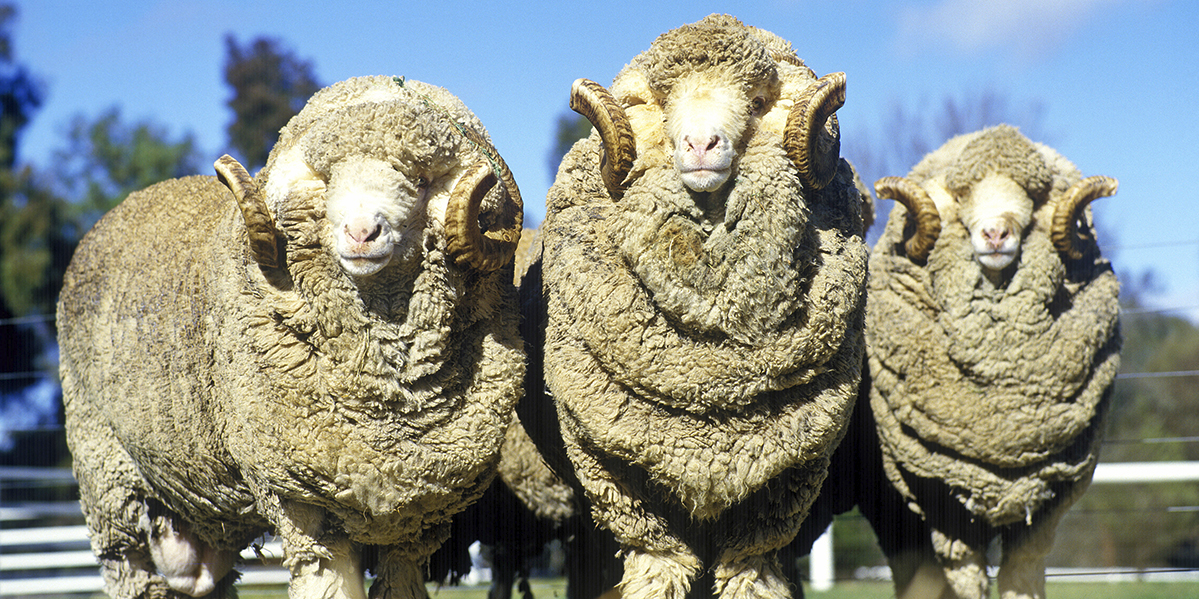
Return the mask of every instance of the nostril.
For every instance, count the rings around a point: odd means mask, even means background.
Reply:
[[[993,228],[988,228],[983,230],[983,236],[990,247],[995,248],[999,247],[1003,242],[1007,240],[1010,235],[1010,231],[1005,227],[997,227]]]
[[[346,225],[345,230],[346,234],[357,243],[367,243],[375,240],[380,236],[382,229],[381,224],[375,223],[365,224],[367,223],[360,223],[356,226]]]
[[[368,242],[373,241],[379,237],[382,228],[381,225],[376,225],[370,232],[367,237],[364,241]]]
[[[689,136],[684,136],[683,141],[688,151],[698,156],[702,156],[706,153],[716,149],[722,139],[718,135],[714,135],[703,138],[703,141],[698,143],[694,139]]]

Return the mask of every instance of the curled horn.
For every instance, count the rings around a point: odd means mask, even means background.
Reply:
[[[219,180],[229,188],[238,202],[246,227],[251,254],[256,262],[263,268],[280,268],[278,240],[279,235],[261,192],[243,166],[234,158],[226,154],[221,157],[213,164]]]
[[[1118,190],[1118,181],[1112,177],[1102,176],[1090,176],[1076,183],[1069,188],[1058,203],[1054,213],[1051,232],[1051,238],[1057,250],[1075,260],[1082,258],[1082,252],[1078,242],[1077,223],[1084,208],[1096,199],[1113,195]]]
[[[480,208],[484,197],[497,183],[496,169],[486,157],[469,167],[453,188],[447,207],[446,218],[447,250],[454,263],[484,273],[492,272],[508,264],[513,258],[521,232],[523,221],[523,203],[517,186],[506,164],[497,157],[499,179],[504,185],[506,199],[495,221],[501,228],[483,231],[479,219]]]
[[[834,113],[845,103],[846,75],[842,72],[826,74],[807,88],[795,102],[788,116],[784,132],[784,146],[788,156],[797,167],[801,179],[805,185],[813,189],[821,189],[831,181],[837,170],[840,148],[839,125]]]
[[[935,205],[927,192],[911,180],[900,177],[885,177],[875,183],[875,191],[880,198],[891,199],[903,204],[907,210],[907,218],[909,225],[914,227],[914,232],[907,240],[904,246],[905,252],[911,261],[921,263],[927,259],[941,231],[941,223],[939,214]]]
[[[632,132],[632,128],[624,109],[608,90],[601,85],[591,80],[581,78],[574,81],[571,92],[570,108],[588,119],[599,132],[604,148],[604,153],[601,163],[601,172],[604,183],[613,198],[619,201],[627,187],[625,179],[632,168],[636,155],[635,139]]]

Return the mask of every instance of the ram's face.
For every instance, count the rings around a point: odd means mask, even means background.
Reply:
[[[969,233],[976,260],[985,268],[994,271],[1002,270],[1012,264],[1018,256],[1024,232],[1030,223],[1033,209],[1033,201],[1022,187],[1010,178],[996,174],[990,174],[970,187],[961,199],[961,219]]]
[[[424,223],[423,213],[428,200],[430,182],[423,176],[409,177],[388,163],[374,158],[353,157],[333,165],[328,183],[326,201],[326,215],[332,228],[334,249],[342,267],[348,274],[359,277],[370,276],[380,271],[394,259],[408,260],[414,257],[406,255],[402,248],[414,248],[420,245],[405,241],[421,233]]]
[[[728,180],[733,170],[735,161],[749,132],[763,112],[768,100],[766,85],[759,88],[745,85],[725,69],[707,69],[684,76],[671,90],[665,102],[664,112],[667,135],[672,143],[674,164],[684,184],[693,191],[708,192],[717,190]]]

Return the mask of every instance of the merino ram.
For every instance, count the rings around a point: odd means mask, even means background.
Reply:
[[[363,569],[375,572],[371,597],[425,597],[422,564],[444,540],[451,517],[479,496],[494,477],[499,450],[521,390],[524,368],[511,259],[521,228],[521,202],[516,185],[474,114],[444,89],[396,77],[351,79],[320,91],[286,127],[265,168],[254,180],[230,157],[219,159],[215,176],[170,180],[133,195],[103,218],[82,242],[70,265],[57,311],[67,431],[94,552],[101,561],[107,592],[114,597],[231,595],[235,555],[266,530],[282,538],[292,597],[364,597]]]
[[[1058,520],[1087,488],[1096,465],[1103,421],[1119,360],[1118,283],[1110,265],[1099,253],[1088,203],[1115,192],[1116,180],[1099,176],[1082,178],[1077,168],[1052,149],[1033,142],[1008,125],[953,138],[914,167],[909,176],[884,178],[875,185],[879,195],[899,201],[871,256],[867,328],[872,417],[876,420],[885,476],[927,527],[926,537],[882,545],[889,551],[899,596],[937,596],[948,584],[947,597],[987,597],[986,546],[999,537],[1004,550],[997,581],[1002,598],[1044,597],[1044,556],[1049,552]],[[873,522],[881,537],[892,522]]]
[[[664,34],[617,75],[610,90],[582,78],[573,85],[571,105],[597,128],[566,155],[547,198],[547,216],[540,229],[542,255],[521,286],[522,302],[544,355],[544,375],[572,476],[581,484],[596,521],[614,534],[623,551],[623,577],[618,586],[625,597],[683,597],[702,573],[708,589],[723,597],[791,595],[773,552],[790,541],[824,478],[829,455],[840,439],[858,386],[864,349],[863,324],[867,251],[862,240],[862,197],[850,165],[840,158],[836,111],[844,101],[843,73],[817,78],[781,37],[716,14]]]

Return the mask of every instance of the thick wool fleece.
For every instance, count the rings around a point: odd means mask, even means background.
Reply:
[[[441,544],[450,517],[480,495],[492,478],[525,371],[511,266],[486,274],[464,272],[447,258],[444,225],[434,217],[417,224],[408,259],[397,258],[371,280],[352,279],[339,268],[325,214],[324,193],[330,164],[363,156],[386,160],[414,180],[419,172],[433,182],[451,179],[478,157],[479,147],[462,136],[461,127],[481,129],[457,99],[433,87],[372,77],[322,92],[288,127],[257,184],[287,191],[267,200],[285,240],[286,272],[266,273],[249,256],[242,217],[231,193],[212,176],[168,181],[132,195],[102,219],[80,244],[67,274],[58,313],[67,430],[95,552],[106,558],[146,555],[145,539],[136,524],[147,503],[165,505],[209,545],[238,550],[257,534],[292,521],[279,511],[288,503],[317,509],[312,546],[290,545],[289,565],[328,555],[325,540],[379,545],[417,565]],[[309,171],[273,172],[271,168],[297,153],[306,157]],[[360,101],[321,102],[354,89]]]
[[[557,406],[565,448],[598,522],[612,531],[626,550],[624,595],[635,597],[654,592],[681,592],[676,583],[693,577],[706,559],[716,568],[716,588],[730,594],[749,588],[772,589],[774,570],[772,552],[792,539],[826,473],[829,455],[840,439],[859,383],[863,350],[862,322],[867,253],[861,237],[861,199],[851,167],[843,161],[833,182],[819,192],[804,188],[782,148],[780,133],[761,126],[745,144],[733,182],[711,195],[688,192],[670,164],[647,165],[617,203],[608,194],[600,178],[601,145],[597,134],[576,144],[564,159],[547,199],[547,216],[540,229],[547,320],[544,347],[546,385]],[[768,51],[747,36],[743,43],[760,57]]]
[[[867,327],[869,363],[873,380],[871,399],[890,480],[928,518],[937,519],[934,499],[917,497],[910,486],[914,477],[944,481],[969,512],[996,526],[1030,521],[1042,506],[1074,495],[1073,485],[1087,486],[1096,463],[1103,416],[1119,361],[1118,283],[1109,263],[1101,257],[1091,234],[1082,260],[1069,260],[1054,250],[1048,232],[1055,206],[1069,185],[1081,179],[1077,170],[1049,148],[1037,145],[1046,170],[1024,168],[1016,177],[1030,185],[1030,197],[1040,196],[1013,275],[998,288],[988,283],[973,255],[966,229],[952,211],[942,212],[942,231],[924,267],[912,263],[900,250],[907,211],[897,205],[871,257]],[[938,166],[951,163],[972,138],[966,136],[951,141],[916,167],[909,178],[918,182],[945,171]],[[981,178],[981,174],[962,174],[960,169],[945,177],[949,181]],[[1083,219],[1089,229],[1089,209]]]

